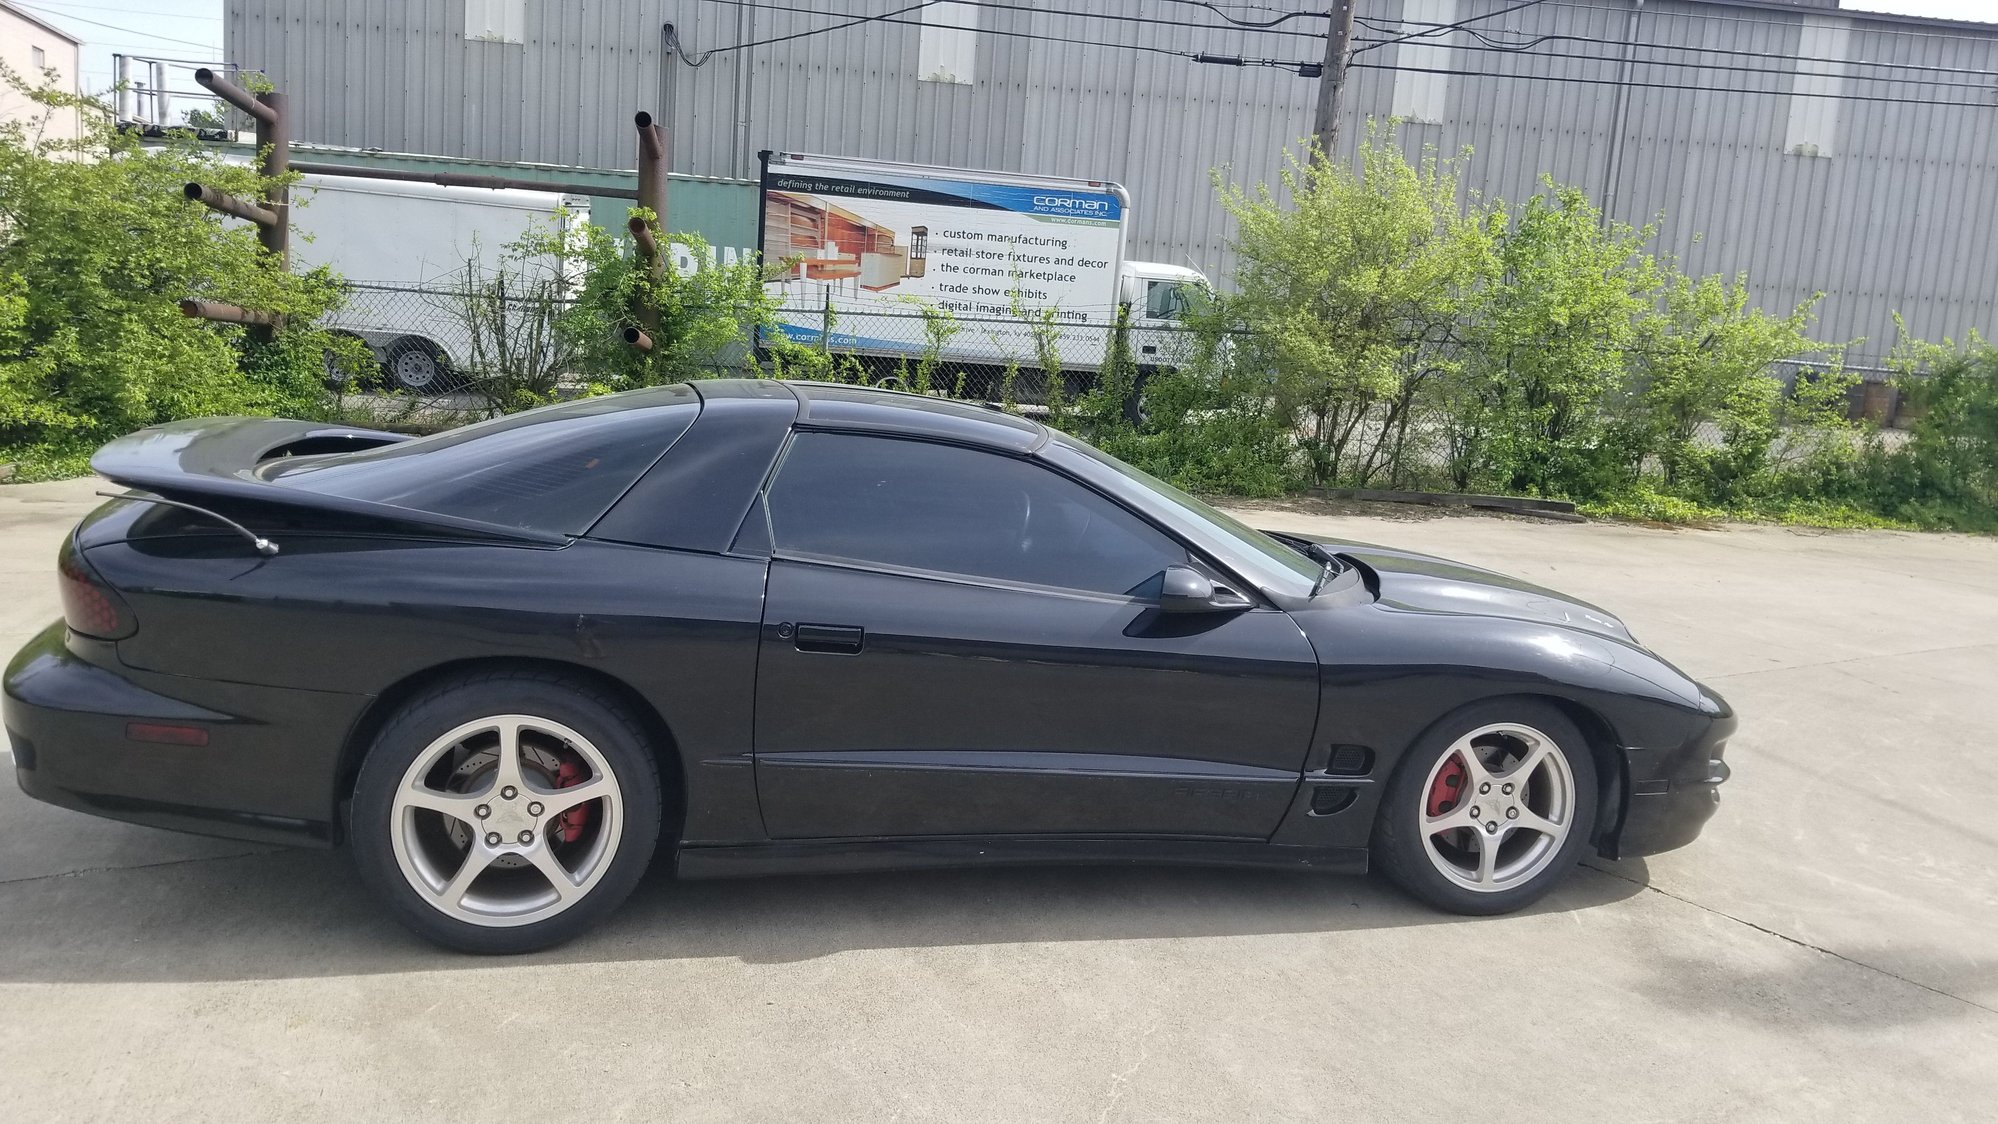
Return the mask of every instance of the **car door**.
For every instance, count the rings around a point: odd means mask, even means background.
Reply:
[[[1146,520],[1035,459],[949,444],[853,433],[799,432],[781,461],[763,505],[773,546],[758,660],[754,765],[766,827],[776,839],[1069,833],[1261,838],[1272,833],[1294,794],[1315,721],[1318,671],[1311,646],[1289,616],[1269,606],[1214,614],[1163,614],[1156,603],[1164,567],[1203,561]]]

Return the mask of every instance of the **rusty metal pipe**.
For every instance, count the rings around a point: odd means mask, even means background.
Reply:
[[[339,177],[349,177],[489,189],[518,189],[636,200],[637,195],[635,188],[572,182],[556,182],[517,178],[445,172],[431,172],[367,167],[296,160],[290,163],[291,169],[306,174]]]
[[[635,241],[639,254],[649,262],[656,262],[659,258],[659,247],[650,225],[636,215],[628,217],[627,226]]]
[[[628,327],[623,330],[622,337],[628,345],[641,352],[650,352],[653,347],[653,341],[648,334],[636,327]]]
[[[663,130],[655,125],[652,115],[645,111],[640,111],[635,114],[634,121],[639,133],[640,154],[643,159],[652,160],[663,160],[664,154]]]
[[[276,119],[277,110],[261,102],[251,93],[221,77],[211,69],[203,67],[195,70],[195,79],[198,84],[214,93],[232,106],[261,123],[269,124]]]
[[[240,324],[261,327],[277,327],[282,318],[277,314],[264,311],[252,310],[224,302],[189,298],[179,301],[180,311],[186,316],[215,322]]]
[[[184,185],[184,196],[191,201],[197,201],[214,210],[267,227],[275,224],[280,220],[275,212],[200,183],[190,182]]]
[[[288,221],[289,191],[286,181],[289,175],[289,125],[285,113],[285,96],[273,91],[259,95],[256,100],[268,110],[269,118],[259,120],[255,133],[260,159],[260,171],[264,179],[264,202],[278,217],[278,221],[263,226],[258,233],[263,247],[277,257],[280,268],[289,268],[288,254],[290,225]]]
[[[637,164],[638,179],[636,201],[638,205],[651,211],[657,230],[667,230],[667,184],[669,173],[665,129],[654,123],[650,114],[642,111],[634,117],[638,127]]]

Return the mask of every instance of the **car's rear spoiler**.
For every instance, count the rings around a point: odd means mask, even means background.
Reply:
[[[566,536],[318,492],[307,487],[270,483],[256,471],[258,466],[275,458],[355,451],[408,440],[408,435],[363,428],[277,418],[217,417],[174,422],[141,430],[107,444],[90,459],[95,473],[128,488],[195,502],[229,501],[296,512],[318,511],[399,530],[553,544],[567,543]]]

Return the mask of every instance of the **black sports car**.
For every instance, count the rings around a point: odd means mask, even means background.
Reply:
[[[468,951],[526,951],[568,938],[613,911],[663,849],[683,877],[1018,862],[1175,862],[1363,871],[1371,860],[1415,896],[1449,911],[1497,914],[1538,899],[1589,849],[1613,857],[1686,844],[1714,811],[1733,714],[1723,701],[1644,648],[1609,613],[1498,574],[1391,549],[1262,533],[1073,439],[1016,416],[961,403],[838,385],[707,381],[571,402],[423,438],[276,419],[208,419],[147,429],[106,446],[92,464],[130,491],[84,519],[57,559],[65,616],[19,653],[5,675],[5,723],[22,789],[51,803],[145,824],[251,839],[349,846],[366,881],[398,917],[428,938]]]

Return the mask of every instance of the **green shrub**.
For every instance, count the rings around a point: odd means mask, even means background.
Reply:
[[[1897,381],[1916,416],[1905,442],[1891,449],[1883,440],[1871,443],[1856,465],[1862,493],[1876,512],[1925,527],[1987,532],[1998,531],[1998,348],[1974,333],[1965,344],[1908,341],[1896,350]]]
[[[1616,406],[1613,423],[1632,480],[1654,465],[1661,490],[1703,503],[1727,505],[1776,488],[1776,440],[1789,428],[1793,460],[1818,450],[1817,435],[1829,426],[1832,438],[1843,437],[1844,375],[1836,366],[1837,351],[1807,335],[1815,298],[1780,319],[1750,306],[1746,278],[1692,278],[1674,273],[1668,276],[1656,309],[1638,318],[1628,364],[1630,394]],[[1835,356],[1832,368],[1814,373],[1786,406],[1778,366],[1801,355],[1827,352]],[[1715,440],[1701,434],[1711,425]]]
[[[1656,230],[1609,222],[1581,191],[1546,180],[1541,192],[1515,208],[1460,195],[1457,161],[1404,156],[1390,128],[1374,127],[1360,149],[1357,172],[1322,160],[1291,161],[1275,189],[1220,186],[1221,202],[1239,222],[1234,290],[1194,320],[1201,344],[1189,369],[1146,386],[1139,425],[1112,409],[1116,370],[1069,417],[1082,433],[1148,469],[1197,490],[1261,494],[1312,483],[1510,492],[1571,498],[1597,514],[1677,522],[1736,517],[1838,525],[1991,526],[1998,475],[1998,401],[1990,346],[1907,348],[1911,401],[1930,410],[1900,448],[1847,419],[1843,346],[1811,338],[1815,298],[1780,316],[1751,306],[1747,278],[1689,277],[1648,251]]]
[[[352,350],[311,325],[340,299],[336,279],[322,269],[301,276],[287,273],[261,248],[248,224],[226,224],[181,193],[184,183],[198,181],[239,196],[255,197],[261,182],[252,169],[225,164],[182,137],[149,149],[113,128],[101,105],[49,87],[33,88],[0,67],[0,80],[50,113],[79,113],[86,126],[80,140],[48,140],[35,118],[0,124],[0,363],[0,460],[21,462],[24,477],[78,471],[91,448],[132,430],[171,419],[212,414],[314,415],[323,408],[326,353]],[[213,299],[283,314],[288,326],[267,341],[238,326],[205,323],[182,316],[176,303],[185,296]]]
[[[1297,447],[1281,420],[1264,402],[1235,393],[1227,384],[1192,371],[1160,373],[1146,383],[1143,420],[1134,428],[1123,419],[1120,403],[1116,403],[1115,424],[1094,426],[1092,434],[1108,452],[1194,492],[1250,496],[1278,496],[1304,483],[1296,467]],[[1097,417],[1111,402],[1096,405]]]
[[[1577,498],[1601,494],[1627,482],[1620,466],[1626,454],[1609,440],[1610,400],[1627,386],[1626,360],[1660,277],[1659,265],[1642,249],[1655,232],[1608,222],[1579,190],[1549,182],[1516,213],[1497,223],[1492,255],[1479,263],[1485,271],[1462,282],[1474,292],[1457,327],[1459,357],[1440,424],[1450,446],[1450,479],[1460,489],[1486,486],[1509,492]]]
[[[1357,173],[1313,151],[1308,161],[1294,158],[1281,173],[1279,189],[1220,186],[1221,203],[1238,222],[1235,292],[1215,304],[1206,322],[1231,333],[1235,392],[1264,401],[1296,436],[1310,482],[1366,483],[1397,474],[1412,423],[1434,381],[1455,369],[1452,333],[1493,259],[1496,212],[1458,204],[1458,164],[1429,155],[1417,166],[1403,156],[1390,129],[1375,127],[1361,145]]]
[[[760,268],[752,259],[730,264],[713,260],[712,248],[696,234],[675,234],[670,239],[687,246],[702,267],[683,272],[668,253],[656,272],[635,253],[631,236],[587,223],[578,235],[545,230],[522,244],[534,255],[565,258],[580,282],[573,303],[556,326],[586,384],[611,391],[704,378],[747,365],[758,329],[773,322],[774,304],[764,287]],[[639,328],[653,340],[651,350],[641,351],[624,342],[626,328]],[[630,214],[650,220],[650,211],[635,207]]]

